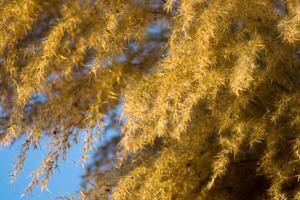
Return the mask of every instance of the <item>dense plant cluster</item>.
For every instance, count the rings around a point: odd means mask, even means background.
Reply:
[[[160,199],[164,200],[195,199],[203,200],[264,199],[284,200],[291,199],[300,199],[300,87],[299,83],[300,67],[299,45],[300,41],[300,2],[296,0],[179,0],[48,0],[0,0],[0,80],[1,130],[0,141],[3,146],[11,145],[19,138],[25,138],[12,175],[14,178],[22,168],[29,147],[39,147],[40,140],[45,137],[50,138],[50,152],[33,174],[33,178],[25,192],[30,192],[34,186],[39,185],[45,190],[49,178],[72,144],[76,143],[81,134],[85,135],[82,158],[83,164],[88,159],[87,154],[105,131],[103,119],[121,104],[123,108],[122,116],[114,115],[112,126],[120,126],[121,138],[114,138],[111,142],[99,147],[92,165],[88,167],[82,189],[78,194],[82,199],[145,200]]]

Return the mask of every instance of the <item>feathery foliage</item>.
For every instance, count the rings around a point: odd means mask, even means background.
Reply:
[[[80,199],[144,200],[157,199],[166,200],[183,199],[216,200],[249,199],[300,200],[300,80],[300,2],[296,0],[261,0],[257,1],[241,0],[112,0],[48,0],[0,0],[0,64],[1,116],[0,142],[2,146],[8,146],[21,137],[25,139],[12,176],[16,177],[26,159],[26,153],[30,147],[39,147],[39,141],[46,136],[50,138],[48,155],[34,173],[26,191],[30,193],[35,185],[45,189],[53,171],[64,158],[70,146],[76,142],[81,134],[85,135],[82,158],[83,165],[88,158],[88,154],[105,130],[103,119],[121,103],[123,107],[122,116],[114,115],[112,126],[120,127],[121,136],[99,147],[92,163],[87,169],[80,195]]]

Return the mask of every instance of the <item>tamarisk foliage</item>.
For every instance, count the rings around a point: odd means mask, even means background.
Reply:
[[[39,141],[46,137],[50,138],[48,155],[34,173],[26,191],[30,193],[35,185],[45,189],[53,171],[65,157],[69,148],[84,134],[84,142],[82,158],[83,165],[88,158],[88,154],[104,131],[103,119],[122,102],[123,108],[122,119],[115,119],[115,125],[120,126],[121,136],[99,147],[93,162],[87,169],[82,188],[78,195],[83,199],[144,200],[160,199],[165,200],[196,199],[201,200],[266,199],[283,200],[300,200],[300,50],[300,2],[296,0],[261,0],[257,1],[241,0],[86,0],[0,0],[0,77],[1,130],[0,140],[1,146],[8,146],[21,137],[25,138],[12,177],[16,177],[27,157],[26,152],[32,147],[39,147]]]

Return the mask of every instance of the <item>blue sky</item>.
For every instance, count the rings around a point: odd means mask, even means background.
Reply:
[[[79,189],[81,180],[81,176],[84,172],[80,162],[80,157],[82,152],[82,148],[81,144],[76,145],[71,148],[68,154],[67,160],[60,163],[59,170],[55,171],[48,185],[49,191],[45,191],[41,192],[39,188],[36,188],[33,193],[22,197],[21,196],[28,183],[30,182],[31,178],[30,176],[31,172],[39,167],[41,159],[44,158],[48,151],[45,149],[45,145],[42,144],[40,149],[35,150],[31,149],[28,153],[24,168],[20,173],[17,178],[15,183],[11,183],[9,175],[13,169],[13,162],[16,158],[20,150],[20,148],[23,140],[19,140],[12,146],[8,148],[0,148],[0,192],[1,196],[0,199],[11,200],[52,200],[59,196],[70,195],[74,193]]]
[[[41,192],[40,188],[35,188],[32,194],[21,197],[26,187],[31,180],[30,174],[39,167],[42,159],[46,157],[49,150],[45,148],[47,144],[47,138],[42,139],[40,149],[29,149],[23,170],[19,173],[15,182],[11,183],[9,175],[14,169],[13,161],[15,161],[20,152],[21,146],[25,139],[20,138],[11,146],[6,148],[0,147],[0,199],[11,200],[52,200],[59,196],[70,195],[75,193],[80,188],[81,176],[85,171],[80,163],[83,143],[82,139],[77,145],[72,146],[68,153],[66,161],[60,161],[59,170],[54,171],[54,173],[48,184],[49,191],[45,191]],[[47,100],[46,96],[39,94],[33,94],[32,99],[34,101],[44,102]],[[0,105],[0,114],[4,113]]]
[[[48,187],[49,191],[40,191],[40,188],[36,187],[32,194],[22,196],[24,190],[31,179],[30,174],[40,166],[40,161],[47,155],[46,142],[43,142],[40,149],[31,149],[28,153],[24,168],[19,174],[15,182],[11,183],[9,175],[13,170],[13,162],[19,153],[23,140],[21,139],[12,146],[7,148],[0,148],[0,199],[11,200],[53,200],[60,196],[71,195],[76,193],[80,187],[81,177],[84,173],[84,169],[81,164],[81,157],[83,141],[83,137],[78,144],[72,146],[68,152],[66,161],[60,161],[59,169],[55,171],[49,182]],[[110,128],[104,135],[104,141],[109,141],[113,137],[119,136],[119,131],[115,128]],[[93,151],[89,152],[92,156]]]
[[[22,196],[24,190],[31,180],[30,174],[40,166],[40,162],[47,155],[48,149],[46,149],[47,143],[47,138],[41,141],[40,149],[30,149],[27,155],[24,167],[17,177],[15,183],[11,183],[9,175],[13,170],[14,167],[13,162],[17,157],[20,151],[23,140],[21,137],[13,146],[6,148],[0,148],[0,199],[11,200],[54,200],[58,197],[63,196],[69,196],[76,193],[80,188],[81,177],[84,173],[84,169],[81,164],[81,158],[83,143],[83,139],[84,133],[82,133],[81,138],[76,145],[74,145],[69,149],[66,160],[59,163],[59,169],[54,172],[49,182],[48,187],[49,191],[42,191],[37,186],[31,195],[29,194]],[[103,136],[103,141],[109,141],[113,137],[119,136],[119,131],[117,127],[113,127],[107,129]],[[103,119],[105,126],[109,126],[112,122],[111,118],[113,114],[113,111],[109,111],[107,117]],[[115,111],[119,116],[122,112],[122,106],[118,105]],[[90,152],[90,157],[92,157],[93,151]],[[99,141],[97,145],[102,145]],[[91,162],[90,159],[87,164]]]

